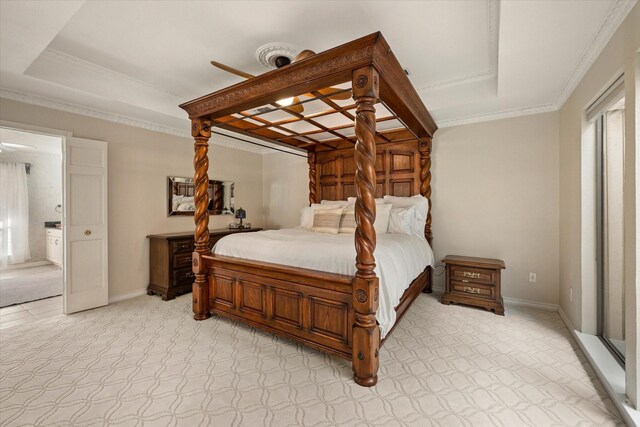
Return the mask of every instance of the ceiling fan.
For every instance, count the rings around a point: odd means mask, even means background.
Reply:
[[[288,56],[283,55],[279,55],[270,62],[278,68],[281,68],[288,65],[313,56],[315,52],[308,50],[303,50],[295,56],[292,61]],[[313,91],[332,100],[345,100],[351,98],[351,91],[332,87],[328,88],[320,89]],[[292,97],[277,101],[277,104],[299,114],[305,111],[298,96]],[[247,79],[254,77],[254,75],[247,73],[216,61],[209,61],[213,66],[228,72]],[[313,98],[317,97],[312,93],[306,93],[301,96]]]

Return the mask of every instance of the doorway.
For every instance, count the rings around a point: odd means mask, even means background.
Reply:
[[[0,310],[0,327],[5,328],[35,320],[29,314],[38,320],[46,313],[67,314],[108,305],[108,236],[107,173],[107,142],[74,137],[68,132],[3,121],[0,124],[0,132],[10,131],[23,134],[53,137],[60,141],[59,159],[61,180],[51,178],[49,184],[56,182],[61,186],[61,201],[55,204],[56,213],[61,214],[60,220],[45,222],[45,243],[50,243],[49,252],[45,247],[45,260],[40,263],[49,266],[53,264],[62,275],[62,292],[56,296],[46,296],[43,292],[40,299],[22,304],[16,302]],[[7,247],[1,255],[7,266],[32,259],[31,250],[14,250],[13,235],[18,236],[18,229],[2,228],[2,236]],[[16,275],[15,268],[0,269],[3,275]],[[8,220],[4,223],[15,225],[17,222]],[[8,246],[10,241],[12,246],[11,255]],[[23,309],[28,303],[27,312]],[[27,167],[26,162],[21,165]],[[24,249],[24,245],[17,248]]]
[[[63,137],[28,132],[0,127],[0,184],[2,188],[0,204],[0,329],[60,315],[63,311],[63,251],[62,224],[63,180]]]

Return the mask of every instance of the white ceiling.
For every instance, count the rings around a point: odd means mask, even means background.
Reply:
[[[410,79],[440,127],[559,109],[637,0],[539,1],[350,1],[332,2],[310,1],[210,1],[194,2],[172,1],[37,1],[0,1],[0,96],[186,136],[190,129],[185,112],[177,107],[181,103],[240,81],[238,77],[213,68],[208,62],[213,59],[254,74],[268,71],[255,58],[255,49],[269,42],[282,42],[319,52],[379,30],[383,33],[402,65],[411,72]]]

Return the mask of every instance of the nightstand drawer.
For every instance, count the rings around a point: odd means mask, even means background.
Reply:
[[[495,287],[491,285],[482,284],[478,283],[453,280],[451,282],[451,292],[483,298],[491,299],[495,299]]]
[[[192,259],[192,254],[191,252],[187,252],[185,253],[180,253],[173,256],[173,264],[174,268],[191,267]]]
[[[174,273],[174,280],[177,286],[185,284],[192,283],[195,279],[195,275],[189,267],[185,269],[175,270]]]
[[[172,253],[187,252],[193,252],[194,248],[194,244],[193,240],[179,240],[172,242]]]
[[[460,266],[452,265],[450,268],[452,280],[465,280],[472,281],[476,283],[491,284],[495,284],[495,277],[496,271],[487,269],[473,268],[465,266]]]

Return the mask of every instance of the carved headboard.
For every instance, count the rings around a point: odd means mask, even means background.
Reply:
[[[393,142],[376,144],[376,161],[375,166],[377,181],[374,197],[378,198],[388,195],[407,197],[419,194],[429,198],[429,209],[425,231],[425,236],[430,243],[432,239],[431,226],[431,188],[430,184],[431,178],[430,168],[431,140],[418,141],[414,139],[406,142]],[[349,197],[356,197],[354,151],[352,147],[341,149],[309,153],[309,197],[310,203],[318,203],[322,200],[345,200]]]

